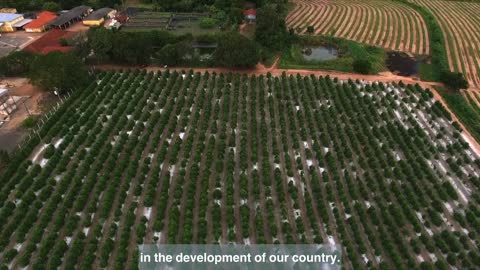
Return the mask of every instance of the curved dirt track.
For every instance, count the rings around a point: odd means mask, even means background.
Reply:
[[[295,29],[297,33],[306,34],[307,26],[313,26],[316,34],[323,35],[327,34],[389,49],[420,55],[425,55],[429,53],[429,38],[427,29],[422,17],[413,9],[405,5],[396,2],[381,0],[374,0],[370,1],[362,0],[340,0],[336,1],[316,0],[293,0],[296,6],[287,17],[286,22],[289,27]]]

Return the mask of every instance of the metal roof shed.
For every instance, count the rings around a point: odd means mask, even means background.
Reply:
[[[4,22],[2,23],[14,21],[16,19],[20,17],[23,17],[23,14],[19,14],[5,13],[0,13],[0,22]]]
[[[58,17],[54,20],[49,23],[49,25],[58,28],[65,28],[69,26],[72,22],[80,20],[85,16],[89,14],[91,10],[91,7],[85,6],[78,6],[65,13]]]
[[[1,97],[8,94],[8,90],[3,88],[0,88],[0,97]]]
[[[109,14],[113,11],[114,11],[114,9],[108,8],[102,8],[93,12],[84,19],[87,20],[99,20],[106,17]]]
[[[23,19],[23,20],[12,25],[13,27],[20,28],[24,26],[32,21],[32,19]]]

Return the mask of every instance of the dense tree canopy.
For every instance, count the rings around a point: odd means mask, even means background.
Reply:
[[[373,66],[372,64],[369,60],[365,59],[355,59],[353,63],[353,70],[358,73],[365,74],[371,74],[373,70]]]
[[[255,37],[256,41],[262,45],[268,48],[279,50],[283,49],[288,42],[289,38],[287,33],[285,19],[281,16],[279,16],[278,10],[273,6],[269,5],[262,8],[258,9],[257,14],[257,19]]]
[[[168,44],[163,47],[155,55],[156,60],[157,64],[174,66],[180,64],[182,59],[188,52],[192,50],[190,45],[189,42],[183,41],[173,44]]]
[[[103,27],[99,27],[97,28],[93,28],[87,33],[90,48],[95,55],[99,59],[109,59],[111,51],[113,47],[113,32]]]
[[[28,73],[30,69],[30,65],[34,58],[36,57],[35,54],[27,51],[18,51],[12,53],[6,57],[0,58],[0,76],[24,76]]]
[[[69,53],[65,54],[60,52],[52,52],[46,55],[38,56],[32,63],[30,74],[31,83],[49,91],[56,90],[60,92],[81,88],[87,85],[89,81],[89,75],[82,61],[76,56]]]
[[[102,27],[90,29],[88,33],[88,47],[93,51],[95,59],[100,61],[109,60],[119,63],[134,64],[148,64],[156,51],[168,44],[173,44],[190,37],[186,36],[176,36],[164,31],[138,32],[113,32]]]
[[[235,33],[229,33],[222,36],[219,40],[218,47],[214,55],[215,63],[220,66],[233,67],[252,67],[256,65],[259,59],[256,44],[252,41],[245,37],[239,34]]]
[[[451,88],[456,90],[461,89],[467,89],[469,86],[469,84],[465,77],[462,73],[458,72],[443,71],[441,74],[441,81],[447,86]]]
[[[45,2],[42,7],[43,10],[51,11],[52,12],[56,12],[60,10],[61,8],[59,4],[55,2]]]

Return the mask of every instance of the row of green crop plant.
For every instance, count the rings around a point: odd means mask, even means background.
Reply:
[[[257,243],[318,243],[334,241],[343,244],[346,263],[354,268],[371,267],[414,268],[420,264],[419,255],[425,260],[423,266],[468,268],[478,263],[478,201],[456,187],[470,189],[478,184],[479,163],[442,106],[432,99],[432,93],[413,86],[356,82],[311,76],[251,77],[237,74],[149,73],[141,70],[106,73],[77,100],[79,106],[67,111],[46,131],[38,148],[45,149],[33,165],[26,157],[20,163],[18,172],[13,171],[5,193],[6,203],[0,208],[3,260],[16,266],[76,269],[107,267],[123,269],[137,266],[136,244],[145,242],[178,243],[250,242]],[[45,143],[55,144],[54,149],[46,147]],[[429,253],[438,259],[432,263]]]

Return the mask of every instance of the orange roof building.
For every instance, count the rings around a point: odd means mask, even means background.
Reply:
[[[49,29],[48,23],[57,18],[57,14],[47,11],[43,11],[45,12],[42,12],[37,15],[37,19],[34,20],[25,26],[24,28],[26,32],[43,32]]]

